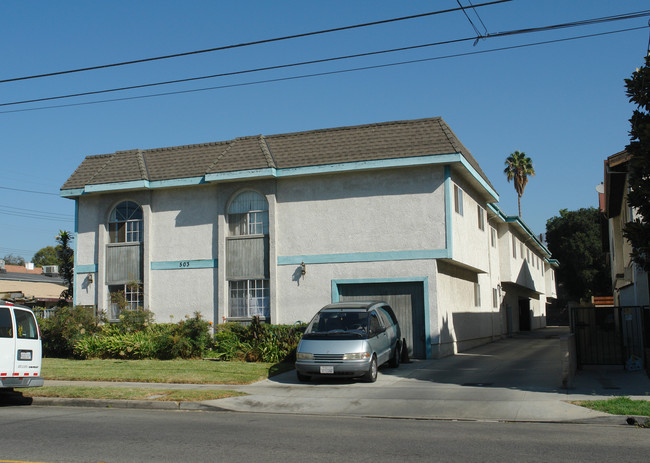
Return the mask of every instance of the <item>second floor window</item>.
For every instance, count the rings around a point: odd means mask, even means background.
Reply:
[[[131,201],[124,201],[116,206],[111,213],[109,220],[109,229],[110,243],[143,242],[143,217],[142,208],[137,204]]]
[[[247,191],[238,195],[228,208],[228,219],[230,236],[252,235],[264,235],[268,234],[268,204],[265,198],[258,193],[251,191]]]
[[[454,194],[455,212],[456,212],[462,216],[463,214],[463,191],[456,185],[454,185]]]

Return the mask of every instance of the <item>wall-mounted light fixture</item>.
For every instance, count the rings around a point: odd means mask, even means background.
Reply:
[[[304,276],[305,276],[306,272],[306,266],[304,262],[304,261],[300,263],[301,271],[301,275]]]
[[[93,283],[93,275],[91,272],[87,277],[88,283]]]

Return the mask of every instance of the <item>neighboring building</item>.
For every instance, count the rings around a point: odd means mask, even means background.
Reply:
[[[632,249],[630,243],[623,237],[623,229],[625,224],[638,218],[635,209],[628,206],[627,201],[627,194],[629,190],[628,171],[631,155],[624,150],[606,158],[604,165],[604,182],[599,202],[601,210],[608,220],[609,246],[609,256],[611,267],[614,304],[620,306],[627,306],[650,305],[648,285],[648,276],[644,270],[632,261],[630,256]]]
[[[61,294],[67,287],[58,274],[57,266],[35,267],[31,263],[24,266],[4,264],[4,261],[0,260],[0,300],[4,300],[17,303],[31,307],[41,307],[48,308],[57,304]]]
[[[131,305],[150,309],[158,322],[176,321],[197,311],[216,323],[248,320],[257,315],[269,322],[287,324],[308,320],[325,304],[342,300],[385,299],[397,312],[412,356],[421,358],[448,355],[513,332],[544,327],[547,298],[555,298],[554,263],[548,250],[519,218],[505,216],[496,204],[498,195],[476,161],[440,117],[265,136],[252,136],[221,142],[156,149],[126,151],[87,157],[62,187],[61,195],[76,202],[75,304],[96,306],[114,319],[119,315],[110,295],[122,291]]]

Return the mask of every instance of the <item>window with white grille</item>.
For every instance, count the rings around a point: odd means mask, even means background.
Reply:
[[[229,317],[234,318],[251,318],[255,316],[269,318],[270,312],[269,284],[268,280],[238,280],[229,282]]]

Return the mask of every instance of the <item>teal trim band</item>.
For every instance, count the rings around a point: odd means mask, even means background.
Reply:
[[[444,170],[445,214],[446,248],[448,252],[448,258],[453,258],[453,209],[452,205],[453,201],[453,197],[451,177],[451,169],[449,165],[445,165]]]
[[[79,188],[81,189],[75,189],[61,190],[60,192],[60,196],[66,198],[72,198],[76,196],[81,196],[84,192],[84,188]]]
[[[284,256],[278,256],[278,265],[299,265],[304,262],[306,264],[320,264],[341,263],[364,262],[387,261],[412,260],[421,260],[447,258],[449,254],[446,249],[440,249],[436,250],[393,251],[379,252],[364,252],[352,253],[330,254],[308,255]]]
[[[170,261],[163,261],[151,262],[151,270],[176,270],[197,269],[216,268],[218,267],[218,263],[217,259],[205,259],[201,260],[192,260]]]
[[[282,177],[330,173],[335,173],[349,171],[385,168],[416,166],[436,164],[444,164],[452,162],[459,162],[461,158],[460,154],[456,153],[445,154],[400,158],[395,158],[380,160],[352,162],[293,168],[278,169],[277,176]]]
[[[97,192],[117,191],[121,190],[136,189],[146,189],[150,188],[150,183],[146,180],[140,180],[136,181],[122,182],[116,183],[112,183],[93,185],[86,185],[84,190],[86,193]]]
[[[494,199],[495,201],[499,201],[499,195],[483,178],[465,158],[461,156],[460,162],[468,171],[481,185]]]
[[[154,181],[149,182],[150,188],[163,188],[167,187],[190,186],[197,185],[206,183],[203,177],[191,177],[189,178],[184,178]]]
[[[331,280],[331,302],[340,302],[340,297],[339,286],[353,284],[373,284],[382,283],[386,284],[393,283],[423,283],[424,319],[425,345],[426,359],[432,358],[432,352],[430,326],[429,284],[429,277],[400,277],[402,278],[370,279],[357,279]]]
[[[205,181],[210,182],[228,180],[260,178],[277,177],[277,170],[274,168],[269,168],[265,169],[260,169],[240,171],[205,174]]]
[[[75,264],[75,272],[79,274],[80,273],[95,273],[98,271],[98,267],[96,264],[78,265]]]

